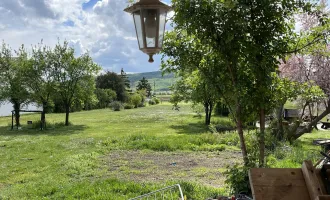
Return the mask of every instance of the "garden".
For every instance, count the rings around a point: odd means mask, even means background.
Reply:
[[[0,195],[1,199],[106,199],[128,199],[173,184],[179,183],[182,187],[187,199],[202,199],[231,194],[233,188],[225,181],[228,177],[232,177],[232,183],[239,182],[235,185],[242,188],[238,183],[247,184],[235,174],[235,178],[225,174],[236,166],[243,166],[238,136],[235,131],[215,132],[204,124],[204,120],[193,111],[190,104],[182,104],[180,111],[172,110],[172,105],[167,103],[116,112],[110,109],[105,109],[72,113],[70,126],[64,126],[62,114],[49,114],[47,118],[47,130],[40,131],[38,127],[34,129],[24,124],[21,130],[10,130],[10,117],[0,117],[0,150],[1,167],[0,184],[1,190]],[[308,159],[316,160],[320,157],[319,152],[321,147],[312,145],[312,139],[326,137],[330,132],[320,130],[303,136],[293,144],[282,143],[269,153],[266,162],[269,167],[300,167],[303,160]],[[233,124],[228,117],[213,116],[212,124],[224,124],[228,126]],[[248,148],[253,148],[255,140],[255,131],[251,130],[246,136]],[[39,115],[21,115],[21,121],[39,121]]]

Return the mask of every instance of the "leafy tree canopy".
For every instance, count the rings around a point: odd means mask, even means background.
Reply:
[[[142,90],[145,89],[147,93],[148,98],[149,97],[151,96],[151,92],[152,90],[151,86],[147,79],[144,77],[138,82],[138,85],[136,87],[137,92],[138,90]]]
[[[123,102],[126,101],[128,96],[126,92],[126,88],[125,83],[121,76],[113,72],[106,72],[105,74],[99,75],[96,79],[96,86],[97,88],[106,89],[110,89],[116,92],[117,97],[117,101],[118,100]]]

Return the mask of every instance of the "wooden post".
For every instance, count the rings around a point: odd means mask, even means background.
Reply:
[[[318,179],[315,168],[314,169],[313,165],[311,161],[304,161],[302,166],[302,170],[303,174],[306,184],[310,197],[311,200],[315,200],[320,196],[323,194],[322,191],[322,187]]]
[[[330,200],[330,196],[328,195],[320,195],[322,196],[318,196],[315,200]]]

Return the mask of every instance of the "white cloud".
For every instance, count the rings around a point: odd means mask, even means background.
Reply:
[[[132,71],[134,72],[159,70],[160,56],[155,56],[155,63],[151,64],[148,63],[148,56],[139,51],[135,33],[133,20],[131,15],[122,11],[128,4],[123,0],[90,0],[71,0],[67,1],[59,0],[0,0],[0,40],[3,40],[13,48],[17,48],[22,44],[28,47],[36,44],[43,39],[43,43],[49,46],[54,46],[60,38],[60,41],[67,40],[71,46],[75,48],[77,55],[89,51],[94,60],[106,69],[119,70],[123,67],[125,71]],[[96,2],[92,9],[84,10],[82,5],[85,3],[92,3]]]

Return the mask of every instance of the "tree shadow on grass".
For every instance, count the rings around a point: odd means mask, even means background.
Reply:
[[[178,125],[172,125],[170,126],[171,128],[176,130],[178,134],[201,134],[209,131],[209,127],[202,123],[188,123],[190,124]]]
[[[13,130],[12,131],[10,126],[0,126],[0,136],[13,136],[28,135],[35,136],[44,135],[55,136],[66,135],[79,134],[84,131],[87,127],[88,126],[82,125],[71,125],[69,126],[63,126],[52,128],[46,128],[45,130],[33,129],[29,129],[25,127],[24,127],[21,129],[17,130],[15,126]]]

